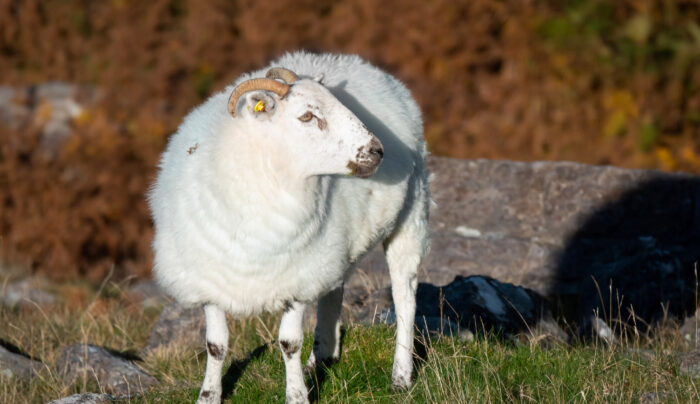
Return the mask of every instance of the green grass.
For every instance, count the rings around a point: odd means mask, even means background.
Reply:
[[[501,402],[541,402],[545,403],[574,402],[635,402],[641,393],[653,391],[672,392],[667,402],[700,402],[697,384],[692,378],[679,374],[679,360],[677,354],[688,349],[671,323],[654,334],[639,336],[612,347],[596,344],[559,345],[547,350],[535,344],[516,343],[489,336],[466,342],[446,337],[422,342],[416,361],[415,384],[409,391],[397,392],[390,389],[394,339],[394,327],[352,325],[347,327],[343,340],[343,352],[340,362],[306,377],[312,398],[321,403],[381,403],[428,402],[442,403]],[[0,382],[0,403],[28,402],[41,403],[78,392],[97,392],[101,387],[89,379],[66,384],[52,369],[61,348],[74,342],[87,342],[124,352],[137,353],[145,345],[150,328],[157,318],[158,310],[141,310],[138,305],[123,298],[116,287],[100,292],[78,293],[83,287],[73,286],[62,290],[63,295],[82,297],[71,300],[65,299],[52,307],[0,308],[0,338],[48,364],[39,378],[28,383],[8,379]],[[281,354],[275,344],[278,317],[269,315],[261,319],[230,320],[230,349],[225,368],[224,391],[230,393],[224,402],[261,403],[284,402],[284,366]],[[161,381],[161,386],[141,397],[122,401],[137,403],[169,403],[192,402],[196,399],[204,371],[206,354],[203,348],[181,346],[145,357],[138,364]],[[307,334],[303,350],[303,358],[310,352],[311,336]]]

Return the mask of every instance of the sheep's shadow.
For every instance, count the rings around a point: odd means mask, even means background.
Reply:
[[[238,381],[242,375],[244,371],[251,361],[255,360],[263,355],[267,351],[271,348],[267,343],[259,346],[255,349],[243,360],[234,360],[227,370],[222,379],[222,400],[229,398],[232,394]]]
[[[307,370],[307,384],[309,387],[309,398],[311,402],[320,402],[320,391],[328,377],[331,369],[342,357],[344,342],[346,335],[346,328],[341,326],[339,346],[340,358],[337,360],[333,360],[325,361],[319,364],[314,368],[310,370]]]
[[[696,310],[696,280],[695,267],[700,257],[700,177],[655,173],[587,216],[566,243],[556,260],[555,279],[549,294],[558,309],[558,314],[577,327],[582,337],[588,338],[592,332],[600,333],[596,315],[618,332],[629,326],[642,333],[650,326],[668,318],[682,319]]]

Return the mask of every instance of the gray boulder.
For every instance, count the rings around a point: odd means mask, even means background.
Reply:
[[[74,344],[63,349],[56,363],[56,367],[63,380],[70,383],[79,378],[86,379],[93,379],[107,392],[122,396],[131,396],[142,393],[149,388],[158,384],[156,379],[130,361],[103,348],[87,344]]]
[[[176,346],[204,346],[206,327],[206,320],[202,306],[188,307],[183,306],[178,303],[172,303],[163,309],[156,323],[153,327],[149,336],[147,344],[143,351],[144,355],[149,355],[160,349],[169,349]]]
[[[29,380],[35,377],[41,370],[44,366],[40,361],[34,360],[20,353],[12,352],[0,345],[0,378],[16,378],[24,380]]]

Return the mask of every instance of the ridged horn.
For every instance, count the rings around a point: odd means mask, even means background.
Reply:
[[[280,79],[289,84],[290,84],[300,79],[293,71],[282,67],[274,67],[269,69],[266,74],[266,78],[275,79]]]
[[[236,117],[236,106],[239,99],[243,94],[250,91],[259,90],[271,91],[277,94],[282,99],[288,92],[290,87],[288,84],[282,83],[273,79],[265,78],[259,78],[257,79],[251,79],[242,83],[236,87],[229,98],[228,105],[228,112],[234,117]]]

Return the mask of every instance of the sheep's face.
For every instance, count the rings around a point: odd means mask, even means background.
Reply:
[[[289,160],[289,167],[294,167],[304,176],[331,174],[345,174],[366,178],[376,173],[383,156],[383,148],[381,143],[355,115],[339,101],[321,84],[314,80],[302,79],[293,84],[286,95],[281,98],[273,92],[257,90],[246,93],[238,104],[236,119],[245,120],[248,127],[254,130],[257,136],[266,136],[266,144],[276,148],[275,154]]]

